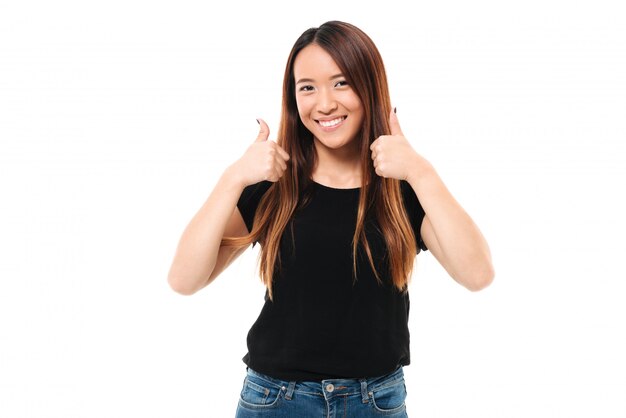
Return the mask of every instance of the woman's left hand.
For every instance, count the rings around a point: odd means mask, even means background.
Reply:
[[[427,163],[425,159],[418,154],[412,147],[408,140],[403,135],[396,113],[393,110],[390,114],[390,123],[391,135],[383,135],[377,138],[370,146],[371,154],[376,174],[382,177],[408,181],[409,177],[419,171],[419,167]]]

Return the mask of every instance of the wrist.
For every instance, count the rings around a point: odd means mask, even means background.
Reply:
[[[241,175],[241,170],[239,170],[236,163],[235,163],[227,167],[220,178],[220,182],[224,183],[227,187],[238,188],[242,190],[249,185],[245,183],[245,181]]]
[[[414,189],[419,186],[421,182],[436,174],[435,170],[431,163],[427,160],[418,154],[416,154],[414,161],[411,165],[411,168],[407,177],[407,181]]]

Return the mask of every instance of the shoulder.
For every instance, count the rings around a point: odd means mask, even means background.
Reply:
[[[270,181],[263,181],[247,186],[246,189],[250,189],[254,191],[257,191],[264,192],[270,188],[274,183]]]
[[[261,182],[246,186],[242,192],[241,199],[246,200],[252,199],[257,200],[261,198],[265,193],[274,183],[270,181],[261,181]]]
[[[409,215],[414,222],[421,224],[422,220],[425,215],[424,210],[420,202],[418,197],[410,184],[406,181],[402,180],[400,183],[401,187],[401,191],[403,203]]]
[[[410,205],[415,203],[417,201],[417,197],[413,189],[410,184],[406,181],[401,179],[400,184],[400,189],[403,199],[405,203]]]

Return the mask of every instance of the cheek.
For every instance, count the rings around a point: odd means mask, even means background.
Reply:
[[[302,113],[301,108],[300,102],[296,100],[296,108],[299,115],[301,116]]]
[[[360,103],[359,103],[354,107],[352,109],[352,113],[354,121],[355,122],[360,125],[362,122],[364,118],[364,114],[363,109],[360,105]]]
[[[352,95],[346,103],[346,104],[349,108],[350,111],[362,117],[363,111],[363,107],[360,100],[357,95]]]
[[[298,100],[297,98],[296,103],[297,109],[301,120],[305,123],[306,123],[307,116],[308,112],[308,108],[307,104],[305,100]]]
[[[308,112],[307,111],[311,106],[311,102],[310,98],[298,96],[296,96],[296,103],[299,113],[303,114]]]

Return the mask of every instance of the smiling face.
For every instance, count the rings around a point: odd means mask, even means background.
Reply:
[[[358,145],[354,139],[361,128],[363,123],[364,113],[362,103],[331,56],[317,44],[310,44],[299,52],[294,62],[295,96],[300,118],[305,127],[313,134],[316,147],[324,147],[332,149],[351,149],[358,150]]]

